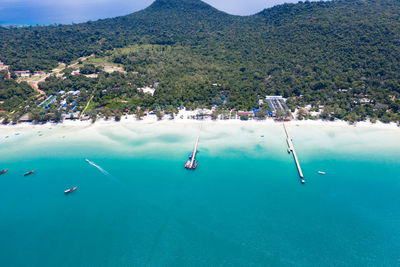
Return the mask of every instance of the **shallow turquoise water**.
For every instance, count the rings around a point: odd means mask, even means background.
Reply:
[[[221,144],[217,149],[200,142],[199,166],[196,171],[187,171],[183,168],[193,136],[181,133],[163,135],[162,147],[144,152],[138,148],[152,142],[151,138],[118,138],[118,134],[108,134],[109,143],[99,144],[96,139],[85,143],[25,133],[0,140],[0,169],[11,169],[7,174],[0,176],[0,183],[3,189],[0,195],[0,256],[3,266],[396,266],[400,265],[400,167],[398,161],[398,145],[391,147],[385,144],[368,146],[363,150],[352,151],[340,146],[339,140],[329,140],[337,150],[325,149],[320,143],[312,148],[306,138],[294,140],[307,180],[307,185],[300,185],[292,157],[287,154],[283,132],[279,139],[262,139],[250,130],[247,135],[254,135],[254,145],[245,150],[232,147],[221,137]],[[86,157],[111,173],[106,175],[84,161]],[[78,190],[65,197],[63,190],[78,185]],[[47,144],[30,142],[36,138],[49,138]],[[23,178],[22,173],[35,168],[36,174]],[[304,137],[303,129],[293,130],[294,136]],[[129,153],[118,146],[133,146]],[[328,173],[324,176],[316,174],[321,169]],[[280,144],[269,143],[280,139]]]

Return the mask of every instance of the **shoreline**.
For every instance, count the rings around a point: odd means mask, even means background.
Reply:
[[[363,121],[351,124],[345,121],[341,121],[337,120],[333,121],[320,120],[293,120],[285,122],[277,121],[273,119],[258,120],[254,119],[247,120],[233,119],[229,119],[225,120],[221,119],[213,120],[209,118],[205,119],[182,119],[177,117],[173,119],[165,118],[159,121],[155,115],[149,115],[140,120],[136,119],[135,115],[122,116],[120,121],[116,121],[113,119],[98,119],[94,124],[89,120],[85,121],[77,120],[65,120],[59,123],[49,122],[42,124],[36,124],[29,122],[20,123],[16,124],[0,125],[0,130],[35,128],[56,127],[68,126],[79,127],[97,126],[125,124],[129,123],[139,125],[158,124],[162,125],[187,124],[201,124],[205,123],[209,124],[234,125],[273,125],[280,126],[284,123],[289,126],[316,126],[341,127],[365,129],[375,129],[396,130],[400,130],[400,126],[395,123],[384,123],[380,122],[372,123],[368,121]]]
[[[69,148],[62,152],[71,157],[81,155],[83,159],[89,157],[85,151],[95,151],[95,156],[107,157],[107,155],[99,152],[103,150],[118,157],[133,157],[152,158],[157,157],[166,158],[172,155],[185,155],[193,149],[196,136],[201,135],[201,148],[212,157],[219,157],[223,152],[225,157],[235,158],[239,155],[256,158],[287,158],[287,145],[283,124],[270,119],[260,121],[256,120],[243,121],[239,119],[223,120],[216,120],[206,119],[202,120],[177,118],[173,120],[167,118],[160,121],[154,115],[138,121],[134,115],[125,116],[118,122],[111,120],[99,120],[94,124],[89,121],[67,121],[59,124],[49,123],[39,125],[27,123],[11,126],[0,126],[0,140],[3,156],[12,155],[21,156],[21,151],[34,157],[40,157],[58,149]],[[304,120],[302,121],[292,121],[285,123],[290,133],[299,156],[301,163],[306,163],[316,155],[323,157],[334,154],[340,157],[362,160],[376,160],[376,151],[385,151],[386,155],[395,155],[400,148],[398,140],[400,129],[396,124],[371,123],[365,122],[353,127],[342,121],[331,122],[323,121]],[[386,158],[386,162],[392,162]]]

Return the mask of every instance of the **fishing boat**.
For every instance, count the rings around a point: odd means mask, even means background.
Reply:
[[[190,159],[185,164],[185,168],[188,169],[195,169],[197,167],[198,163],[195,159],[192,166]]]
[[[30,171],[24,174],[24,176],[27,176],[32,174],[36,171],[33,170],[31,171]]]
[[[78,187],[75,187],[68,189],[63,192],[66,194],[68,194],[76,190],[77,188]]]
[[[0,176],[1,175],[7,172],[9,170],[7,169],[3,170],[0,172]]]
[[[191,168],[190,167],[191,161],[189,160],[185,163],[184,167],[187,169]]]
[[[197,167],[198,163],[195,159],[195,161],[193,163],[192,169],[195,169]]]
[[[326,173],[322,171],[318,171],[318,174],[325,175]]]

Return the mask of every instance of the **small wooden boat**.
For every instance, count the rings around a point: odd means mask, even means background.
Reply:
[[[0,176],[1,175],[7,172],[9,170],[7,169],[3,170],[0,172]]]
[[[24,176],[27,176],[32,174],[36,171],[33,170],[31,171],[30,171],[24,174]]]
[[[186,162],[184,166],[185,166],[186,169],[192,169],[192,170],[196,169],[197,165],[198,165],[198,161],[194,160],[193,164],[192,166],[192,162],[190,160]]]
[[[63,192],[66,194],[68,194],[76,190],[77,188],[78,187],[75,187],[68,189]]]

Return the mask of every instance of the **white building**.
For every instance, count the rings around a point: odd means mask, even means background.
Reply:
[[[153,96],[155,91],[155,89],[150,87],[151,86],[147,86],[143,88],[139,88],[136,90],[141,91],[144,93],[145,93],[149,94]]]
[[[3,70],[8,70],[9,66],[5,65],[4,64],[1,60],[0,62],[0,71]]]
[[[31,74],[30,71],[16,71],[14,72],[17,76],[22,77],[30,77]]]

